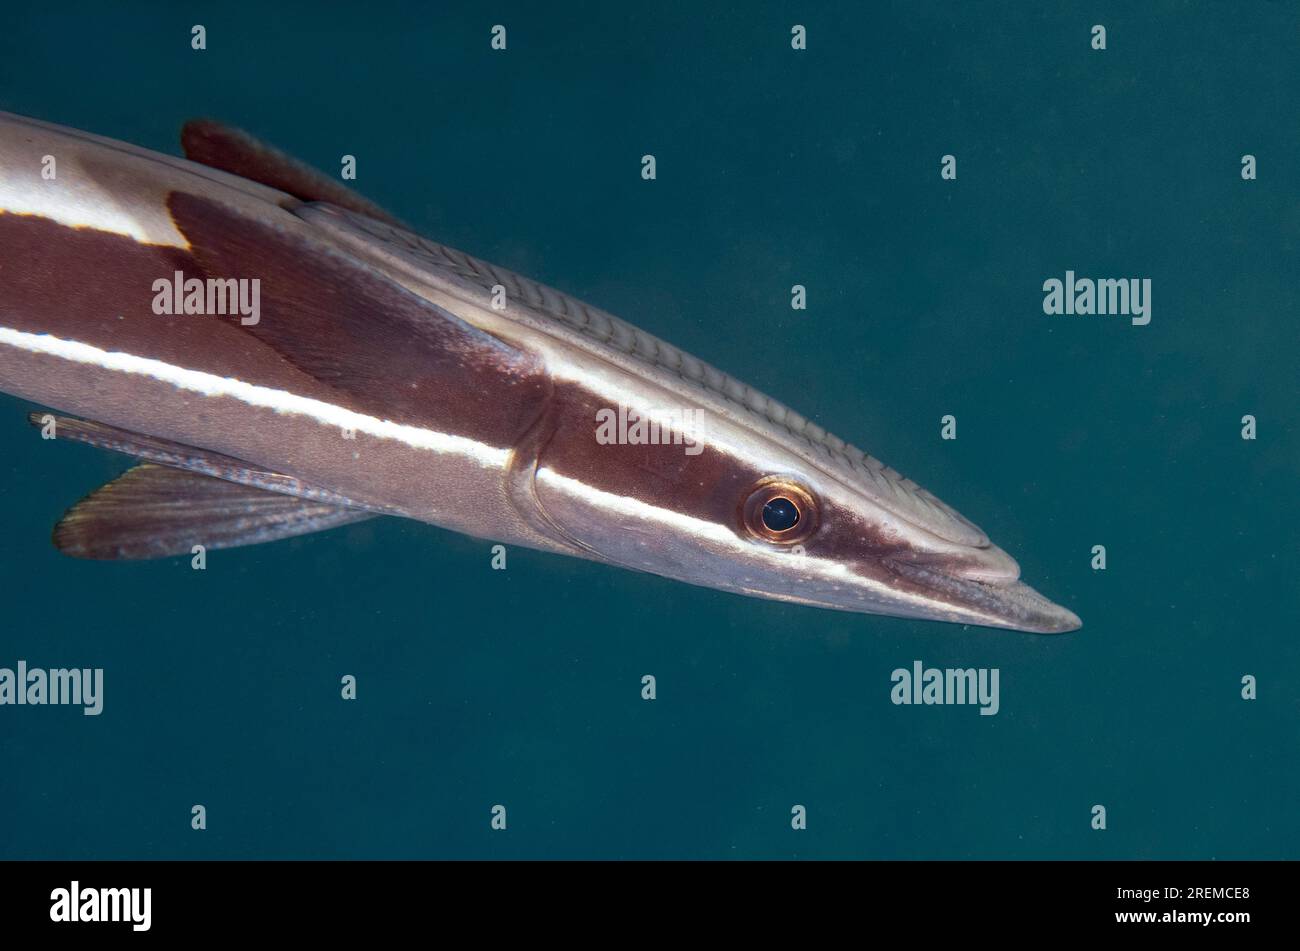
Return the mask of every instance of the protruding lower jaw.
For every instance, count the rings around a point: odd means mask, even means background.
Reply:
[[[925,589],[933,598],[939,613],[949,606],[954,614],[952,621],[1038,633],[1064,633],[1082,628],[1082,620],[1070,610],[1049,600],[1032,588],[1017,579],[999,580],[979,580],[946,573],[934,567],[892,560],[887,567],[912,583]]]

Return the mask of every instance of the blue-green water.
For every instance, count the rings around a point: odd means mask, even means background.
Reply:
[[[183,120],[206,114],[240,125],[329,171],[356,154],[359,189],[429,236],[548,282],[619,314],[784,400],[936,492],[1019,559],[1025,579],[1084,618],[1084,630],[1057,638],[827,612],[748,599],[519,549],[495,572],[486,543],[412,523],[382,520],[294,541],[212,554],[203,573],[183,559],[139,564],[82,563],[56,554],[47,534],[67,505],[130,465],[125,458],[37,438],[19,400],[0,396],[1,665],[103,667],[103,715],[62,707],[0,707],[0,857],[548,857],[1195,858],[1300,857],[1300,598],[1297,594],[1300,144],[1294,3],[1001,5],[691,3],[580,6],[501,2],[479,5],[143,5],[28,5],[8,12],[0,38],[0,108],[172,152]],[[1044,316],[1042,282],[1070,269],[1082,276],[1151,278],[1151,320]],[[913,664],[1000,669],[1000,710],[891,704],[891,673]],[[791,25],[807,25],[807,51],[791,50]],[[506,52],[488,48],[495,23],[508,27]],[[192,24],[207,26],[208,50],[190,49]],[[794,283],[808,287],[807,311],[789,307]],[[358,677],[357,700],[339,698],[343,675]],[[939,439],[944,414],[957,417],[958,439]],[[490,828],[492,805],[507,806],[507,830]],[[207,807],[208,829],[191,830],[192,805]],[[1258,157],[1258,181],[1240,176],[1245,153]],[[956,156],[957,180],[940,178],[942,155]],[[1107,50],[1089,48],[1096,23],[1107,26]],[[644,674],[657,677],[657,700],[640,699]],[[657,180],[640,178],[645,153],[657,156]],[[1258,700],[1241,699],[1243,676],[1258,678]],[[790,828],[794,804],[807,807],[807,830]],[[1240,438],[1245,414],[1258,418],[1258,439]],[[1090,568],[1093,545],[1106,546],[1107,570]],[[1106,830],[1092,829],[1093,806],[1106,806]]]

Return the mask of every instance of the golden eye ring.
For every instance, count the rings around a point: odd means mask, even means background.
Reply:
[[[800,485],[782,477],[769,477],[759,482],[751,491],[742,505],[741,518],[744,528],[751,536],[772,544],[791,545],[806,540],[817,527],[818,509],[812,495]]]

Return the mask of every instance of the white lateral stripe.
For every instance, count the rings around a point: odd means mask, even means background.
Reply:
[[[748,560],[761,567],[777,566],[782,573],[788,572],[797,577],[801,572],[808,578],[819,577],[827,583],[875,593],[883,599],[899,604],[929,608],[933,602],[924,596],[896,590],[876,580],[856,573],[844,563],[817,556],[802,556],[746,541],[722,525],[650,504],[635,498],[607,492],[544,467],[537,470],[537,481],[607,511],[648,522],[656,522],[685,536],[703,538],[730,551],[743,561]]]
[[[162,361],[120,352],[111,352],[81,342],[61,339],[47,334],[34,334],[0,326],[0,342],[24,351],[49,355],[70,361],[124,373],[148,377],[206,396],[230,397],[252,406],[270,409],[280,414],[307,416],[323,424],[400,442],[416,448],[470,457],[485,466],[505,467],[510,453],[508,449],[495,448],[464,437],[379,419],[318,400],[209,373],[175,366]]]
[[[581,481],[564,476],[550,468],[542,467],[537,470],[536,479],[540,482],[552,485],[571,496],[585,500],[605,510],[647,521],[656,522],[690,535],[704,538],[737,551],[751,552],[760,551],[756,547],[744,543],[732,532],[720,525],[669,509],[655,506],[635,498],[606,492]]]

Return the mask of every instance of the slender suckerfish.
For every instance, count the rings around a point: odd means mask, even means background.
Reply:
[[[1080,618],[1018,581],[1019,566],[977,527],[933,495],[798,414],[664,341],[558,291],[412,233],[342,185],[236,130],[205,120],[184,126],[184,159],[0,112],[0,390],[54,410],[31,414],[44,433],[132,455],[139,464],[72,507],[55,529],[54,543],[69,556],[104,559],[154,558],[276,540],[387,514],[415,519],[482,538],[590,559],[731,592],[842,610],[1043,632],[1076,630]]]

